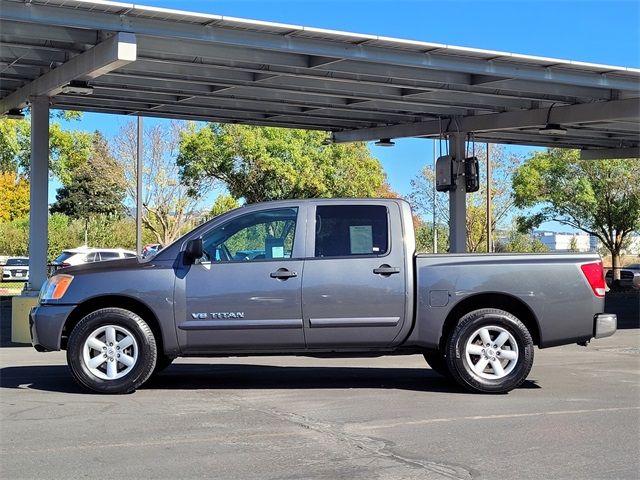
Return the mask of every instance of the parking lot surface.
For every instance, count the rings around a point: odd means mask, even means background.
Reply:
[[[111,478],[370,479],[563,478],[636,479],[640,474],[640,331],[630,328],[586,347],[570,346],[536,351],[536,361],[528,382],[508,395],[469,395],[430,370],[420,356],[359,359],[321,359],[286,357],[261,357],[218,359],[181,359],[132,395],[108,396],[83,393],[69,376],[63,352],[40,354],[28,347],[0,348],[1,423],[0,470],[1,478]]]

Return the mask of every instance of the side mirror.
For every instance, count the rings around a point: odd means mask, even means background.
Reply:
[[[195,263],[195,261],[203,256],[203,245],[202,238],[197,238],[188,241],[184,252],[185,259],[187,263],[191,264]]]

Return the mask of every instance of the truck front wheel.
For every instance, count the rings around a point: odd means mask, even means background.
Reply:
[[[148,379],[154,370],[157,356],[157,349],[153,333],[145,321],[133,312],[119,308],[104,308],[93,312],[84,317],[72,330],[67,347],[67,361],[74,378],[82,387],[100,393],[125,393],[132,392]]]
[[[506,393],[522,384],[531,370],[534,356],[534,347],[532,337],[523,323],[509,312],[497,309],[479,309],[471,312],[462,317],[456,327],[449,335],[446,344],[447,352],[446,361],[452,376],[461,385],[468,390],[485,393]]]

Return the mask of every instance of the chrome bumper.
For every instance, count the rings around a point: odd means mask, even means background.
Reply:
[[[616,332],[617,328],[617,317],[615,314],[611,314],[603,313],[595,316],[594,321],[594,335],[595,339],[607,337],[612,335]]]

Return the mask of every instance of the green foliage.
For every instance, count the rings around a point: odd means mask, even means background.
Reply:
[[[72,219],[61,213],[57,213],[49,216],[48,249],[48,256],[49,262],[57,257],[64,249],[75,248],[84,244],[85,226],[87,227],[88,239],[88,245],[92,247],[135,249],[135,221],[131,218],[117,218],[101,215],[95,216],[86,223],[82,220]],[[0,255],[8,255],[12,256],[28,254],[28,238],[29,224],[28,217],[0,224]],[[153,243],[154,236],[148,231],[143,231],[143,243]]]
[[[345,197],[369,197],[377,195],[384,185],[385,177],[379,161],[372,157],[364,143],[356,143],[324,146],[325,133],[312,131],[248,126],[229,124],[210,124],[200,129],[193,127],[181,133],[180,151],[177,161],[180,167],[182,180],[194,190],[204,181],[216,180],[223,183],[234,198],[244,198],[248,203],[289,198]]]
[[[239,207],[240,205],[236,199],[230,195],[224,194],[220,194],[216,199],[210,213],[212,217],[218,216],[229,211]]]
[[[28,214],[30,203],[29,184],[26,178],[16,175],[13,171],[0,172],[0,223],[24,217]]]
[[[516,171],[513,181],[516,205],[521,208],[539,208],[538,212],[518,219],[520,231],[538,226],[543,221],[554,220],[597,236],[612,254],[613,267],[617,266],[620,252],[631,232],[640,230],[640,159],[586,161],[580,160],[578,150],[551,149],[536,153]]]
[[[0,255],[17,256],[26,256],[28,248],[28,230],[29,223],[28,218],[22,218],[0,224]]]
[[[82,115],[78,112],[64,112],[54,111],[51,116],[53,120],[50,124],[50,150],[49,167],[52,173],[66,186],[72,178],[72,172],[89,158],[91,150],[93,135],[88,132],[64,128],[69,121],[78,120]],[[30,123],[29,119],[17,120],[2,118],[0,122],[0,171],[8,171],[19,172],[24,175],[28,174],[30,155]]]
[[[419,221],[417,225],[415,225],[416,247],[416,252],[433,253],[433,229],[432,224],[429,224]],[[448,229],[445,225],[436,224],[437,240],[437,253],[446,253],[449,247],[448,242]]]
[[[51,213],[63,213],[73,218],[79,218],[86,219],[95,215],[111,215],[120,216],[124,214],[123,202],[125,194],[124,174],[122,169],[110,154],[106,140],[99,132],[94,132],[89,159],[75,168],[69,183],[58,190],[55,203],[50,208]]]
[[[30,123],[26,120],[14,120],[6,118],[0,118],[0,172],[18,172],[20,166],[28,166],[29,155],[30,131]]]
[[[548,247],[538,239],[526,233],[522,233],[515,230],[511,230],[506,239],[497,241],[495,245],[495,251],[501,253],[544,253],[549,251]]]

